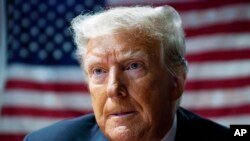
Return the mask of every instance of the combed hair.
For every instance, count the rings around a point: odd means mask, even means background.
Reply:
[[[187,70],[187,64],[185,58],[185,45],[184,34],[181,19],[179,15],[175,9],[169,6],[163,6],[154,8],[150,6],[136,6],[134,7],[117,7],[102,11],[102,12],[94,14],[87,14],[78,16],[72,20],[72,27],[74,35],[74,40],[77,46],[77,54],[79,57],[81,63],[82,63],[82,59],[85,54],[86,47],[87,41],[91,38],[97,37],[102,35],[113,34],[119,31],[135,29],[145,33],[150,37],[152,37],[160,41],[161,47],[161,54],[162,62],[165,64],[172,75],[176,75],[177,72],[180,66],[185,70]]]

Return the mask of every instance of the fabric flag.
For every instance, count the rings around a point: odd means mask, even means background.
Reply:
[[[0,141],[21,141],[24,135],[32,131],[66,118],[76,117],[91,112],[92,109],[90,99],[84,79],[83,74],[76,59],[74,51],[75,49],[70,29],[70,21],[76,16],[82,13],[102,10],[104,6],[104,1],[100,0],[97,1],[89,0],[84,1],[80,0],[68,0],[64,1],[56,0],[33,0],[29,1],[17,0],[5,0],[5,6],[7,35],[6,54],[7,59],[5,72],[6,78],[4,90],[1,94],[0,133]]]
[[[24,135],[28,133],[63,119],[70,118],[85,114],[92,111],[91,102],[83,74],[76,60],[74,53],[75,48],[69,27],[71,19],[79,14],[92,11],[99,11],[107,7],[125,6],[150,4],[155,6],[159,6],[167,4],[172,6],[180,12],[186,34],[186,41],[187,59],[189,63],[189,70],[184,94],[181,103],[182,106],[202,116],[210,119],[227,126],[231,124],[250,124],[250,7],[250,0],[177,0],[173,1],[167,0],[95,0],[71,0],[61,1],[53,0],[43,1],[35,0],[29,1],[13,0],[5,1],[5,19],[0,20],[6,22],[6,52],[0,52],[0,55],[6,54],[6,65],[0,68],[0,72],[5,72],[2,78],[4,88],[0,95],[0,141],[21,141]]]

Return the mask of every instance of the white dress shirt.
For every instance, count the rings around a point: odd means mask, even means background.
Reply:
[[[161,141],[174,141],[175,139],[176,132],[177,126],[177,118],[175,114],[174,119],[172,126],[165,136],[163,138]]]

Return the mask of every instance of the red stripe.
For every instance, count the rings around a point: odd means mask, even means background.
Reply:
[[[64,91],[73,92],[75,91],[80,92],[78,91],[83,91],[87,92],[86,89],[87,89],[85,85],[85,88],[84,85],[78,84],[72,85],[74,84],[65,84],[65,86],[62,84],[40,84],[32,82],[25,81],[9,80],[7,83],[7,89],[21,89],[32,90],[51,91],[61,92]],[[196,80],[188,81],[188,83],[186,85],[186,90],[192,90],[211,89],[226,88],[241,87],[250,85],[250,77],[248,76],[249,77],[239,78],[222,79],[214,80],[216,79],[210,80]]]
[[[71,83],[73,82],[66,83],[62,83],[58,82],[54,83],[48,82],[45,83],[39,82],[30,81],[26,80],[21,80],[11,79],[7,81],[6,85],[6,89],[21,89],[34,90],[47,91],[64,92],[88,92],[88,89],[86,84],[82,83]]]
[[[233,21],[235,22],[219,23],[215,25],[212,25],[204,27],[194,28],[193,29],[189,28],[185,29],[186,35],[188,37],[198,36],[203,35],[215,34],[222,33],[233,33],[246,32],[250,32],[250,21]]]
[[[212,61],[224,61],[235,60],[246,59],[250,59],[250,46],[249,49],[233,50],[220,50],[205,52],[201,52],[193,54],[188,54],[186,57],[187,61],[191,63],[196,63]],[[220,48],[219,46],[218,48]]]
[[[234,88],[239,87],[250,86],[250,76],[245,76],[247,77],[235,78],[224,79],[220,79],[214,80],[216,79],[210,80],[198,80],[188,81],[185,88],[186,91],[194,91],[208,89],[221,89]],[[211,72],[212,74],[212,71]]]
[[[197,10],[201,10],[206,9],[219,7],[229,5],[242,4],[246,4],[250,3],[250,1],[248,0],[212,0],[214,1],[208,0],[198,0],[196,1],[178,2],[172,2],[168,1],[156,2],[152,1],[148,2],[143,1],[137,2],[132,1],[134,2],[123,1],[119,3],[106,3],[107,7],[125,6],[143,5],[161,6],[164,5],[170,5],[176,9],[176,10],[180,11]]]
[[[0,133],[0,141],[22,141],[25,135],[25,133],[17,133],[13,134],[9,133]]]
[[[244,105],[228,107],[212,108],[208,108],[192,109],[189,110],[193,111],[195,113],[196,113],[205,117],[221,117],[232,116],[232,115],[236,116],[250,114],[250,104],[246,105]]]
[[[87,114],[88,113],[92,112],[90,108],[90,110],[81,110],[83,111],[75,110],[60,110],[40,108],[30,107],[22,107],[20,106],[16,107],[4,106],[2,109],[2,116],[7,116],[5,115],[12,116],[27,116],[38,117],[61,118],[68,118],[75,117]]]
[[[244,4],[249,4],[250,2],[249,0],[206,0],[200,1],[202,0],[196,0],[198,1],[189,2],[191,1],[184,3],[185,2],[179,3],[175,3],[171,4],[170,2],[170,5],[174,7],[175,9],[176,7],[176,10],[180,11],[197,10],[202,10],[211,8],[215,8],[229,5]],[[156,6],[158,6],[157,4]]]

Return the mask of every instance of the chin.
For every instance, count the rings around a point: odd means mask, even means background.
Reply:
[[[107,136],[109,137],[111,141],[130,141],[134,140],[134,135],[133,135],[134,133],[128,128],[126,127],[128,126],[119,126],[111,128],[106,131]]]

